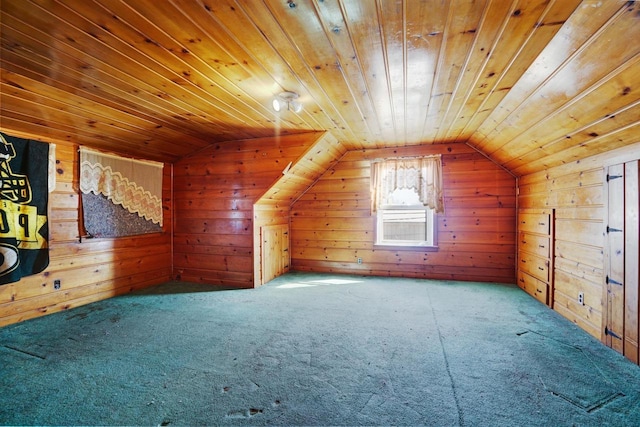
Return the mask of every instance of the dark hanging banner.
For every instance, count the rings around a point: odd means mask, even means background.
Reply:
[[[0,285],[18,281],[23,277],[42,272],[49,264],[47,208],[48,202],[48,160],[49,144],[14,137],[0,133]]]

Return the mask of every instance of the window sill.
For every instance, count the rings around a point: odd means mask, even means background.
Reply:
[[[101,236],[95,237],[91,235],[86,234],[78,237],[76,241],[79,243],[83,243],[87,241],[100,241],[119,240],[137,238],[143,237],[162,236],[168,234],[166,230],[156,231],[148,233],[133,234],[131,235],[115,236],[105,237]]]
[[[424,252],[437,252],[440,248],[437,246],[429,245],[409,244],[387,243],[375,243],[373,247],[377,249],[394,250],[419,251]]]

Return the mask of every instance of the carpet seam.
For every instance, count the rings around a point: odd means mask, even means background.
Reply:
[[[431,302],[431,298],[429,296],[429,303],[439,339],[444,360],[446,371],[449,378],[454,399],[458,415],[458,424],[460,427],[464,427],[464,414],[461,406],[454,379],[451,371],[447,353],[444,344],[444,342],[440,327],[437,319],[433,305]]]

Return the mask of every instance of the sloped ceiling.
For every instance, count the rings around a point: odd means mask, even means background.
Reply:
[[[515,174],[522,175],[640,141],[640,2],[611,0],[27,0],[1,0],[0,128],[7,133],[53,141],[65,140],[136,156],[172,162],[213,143],[313,131],[328,131],[348,149],[466,141]],[[271,110],[272,97],[284,90],[297,92],[304,107],[300,113]]]

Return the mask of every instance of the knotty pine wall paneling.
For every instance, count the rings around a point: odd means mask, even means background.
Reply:
[[[290,209],[295,200],[303,194],[326,170],[343,156],[346,150],[344,146],[331,133],[317,133],[318,138],[299,158],[287,165],[278,178],[258,200],[254,205],[254,283],[256,287],[264,284],[273,278],[289,270],[290,263],[289,236]],[[266,250],[273,247],[279,247],[284,252],[276,253],[272,250]],[[277,236],[277,242],[270,242],[269,236],[273,237]],[[272,275],[269,271],[278,273]],[[274,234],[274,229],[279,231]]]
[[[523,176],[519,180],[519,209],[555,209],[556,219],[554,283],[554,309],[559,313],[598,339],[602,339],[605,277],[605,261],[604,257],[606,206],[604,183],[604,169],[609,166],[640,159],[640,142],[630,146],[569,163],[543,171]],[[584,295],[584,304],[579,304],[578,295],[581,291]]]
[[[78,166],[78,145],[56,140],[57,184],[54,192],[49,194],[50,265],[43,272],[24,278],[18,282],[0,286],[0,326],[6,325],[75,307],[167,281],[171,278],[171,242],[172,224],[171,165],[165,164],[163,182],[164,232],[131,237],[110,239],[105,238],[89,239],[80,237],[80,204]],[[61,289],[54,289],[54,280],[61,280]]]
[[[194,282],[243,288],[254,287],[254,271],[260,270],[260,259],[254,256],[254,247],[260,248],[259,227],[266,225],[288,224],[289,202],[282,203],[278,201],[258,206],[254,212],[254,205],[279,179],[289,164],[297,161],[323,136],[325,132],[313,132],[304,134],[226,142],[214,145],[207,149],[182,159],[175,164],[174,188],[175,206],[174,261],[174,274],[177,279]]]
[[[291,214],[291,266],[293,270],[388,276],[515,283],[516,224],[516,190],[515,178],[466,144],[435,145],[402,148],[349,151],[293,204]],[[416,249],[385,248],[375,245],[375,218],[370,209],[370,163],[372,159],[402,156],[430,155],[442,153],[445,205],[446,213],[438,215],[437,234],[438,248],[436,252]],[[357,263],[357,258],[362,258],[362,264]]]

